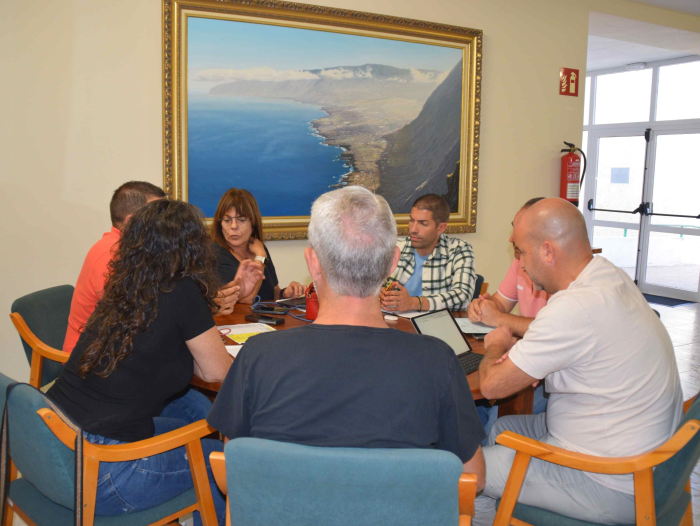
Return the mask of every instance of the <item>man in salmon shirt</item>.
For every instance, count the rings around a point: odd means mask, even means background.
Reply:
[[[110,231],[105,233],[99,241],[92,246],[87,255],[78,278],[72,299],[67,331],[63,346],[63,352],[71,352],[75,346],[84,327],[102,296],[108,270],[108,266],[121,236],[121,229],[125,226],[129,219],[137,210],[151,201],[164,198],[165,194],[162,189],[148,182],[130,181],[122,185],[114,192],[110,204],[110,212],[112,227]]]
[[[510,328],[514,336],[523,337],[529,326],[541,309],[546,305],[550,295],[543,290],[536,290],[530,278],[519,265],[520,251],[513,241],[512,233],[509,242],[513,243],[515,257],[505,277],[494,295],[484,294],[473,300],[468,308],[468,316],[471,322],[481,322],[489,326],[498,327],[506,326]],[[487,401],[483,403],[477,402],[477,409],[479,413],[487,435],[498,416],[498,405],[490,406]],[[547,401],[542,383],[535,390],[533,405],[533,414],[538,414],[546,411]],[[544,198],[540,197],[528,200],[516,214],[512,223],[513,227],[519,221],[525,210]],[[518,304],[520,315],[509,314]]]
[[[522,337],[537,314],[547,303],[549,296],[544,290],[540,291],[536,290],[531,280],[519,265],[520,251],[514,244],[512,234],[508,241],[513,243],[515,258],[512,263],[505,278],[501,283],[497,292],[492,296],[488,294],[481,295],[472,301],[468,310],[468,317],[473,322],[481,322],[487,325],[495,327],[508,326],[515,336]],[[539,197],[528,200],[516,214],[512,224],[514,226],[518,222],[524,211],[544,198]],[[509,314],[518,303],[520,315]]]

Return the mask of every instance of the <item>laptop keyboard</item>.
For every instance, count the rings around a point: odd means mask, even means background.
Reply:
[[[481,361],[484,355],[477,353],[473,352],[469,352],[458,356],[458,358],[466,375],[468,375],[478,370]]]

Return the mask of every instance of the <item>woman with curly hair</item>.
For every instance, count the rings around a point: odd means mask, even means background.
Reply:
[[[86,439],[93,443],[109,445],[143,440],[181,427],[206,417],[211,404],[205,396],[188,388],[193,373],[210,382],[221,382],[225,377],[231,362],[216,328],[212,315],[218,290],[209,238],[201,213],[194,206],[178,201],[158,200],[137,211],[124,229],[117,253],[111,262],[102,300],[97,305],[61,374],[48,394],[85,432]],[[184,447],[137,461],[100,464],[96,508],[96,515],[119,515],[151,508],[182,494],[193,486]],[[209,464],[209,453],[223,450],[219,440],[201,440],[219,521],[222,525],[225,517],[225,500],[214,483]],[[202,521],[196,512],[195,522]]]
[[[251,193],[244,189],[229,188],[222,196],[216,210],[211,227],[212,245],[217,262],[216,271],[221,282],[225,283],[233,279],[242,264],[249,264],[251,260],[260,261],[264,266],[264,277],[250,293],[240,291],[238,299],[239,303],[252,303],[255,296],[259,294],[261,301],[270,301],[298,297],[303,294],[304,288],[300,283],[293,281],[284,289],[280,289],[275,268],[266,247],[263,243],[263,224],[256,200]]]

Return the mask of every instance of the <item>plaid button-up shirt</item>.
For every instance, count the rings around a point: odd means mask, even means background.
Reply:
[[[429,310],[436,310],[446,308],[454,311],[467,309],[472,298],[476,280],[476,273],[474,267],[474,254],[471,246],[468,242],[441,234],[436,247],[424,263],[422,274],[422,296],[429,301]],[[401,257],[397,267],[391,277],[403,285],[407,282],[415,270],[415,253],[409,237],[399,239],[397,244],[401,251]]]

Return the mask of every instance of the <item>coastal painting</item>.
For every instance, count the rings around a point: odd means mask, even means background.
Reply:
[[[388,35],[359,34],[304,25],[285,25],[247,18],[190,15],[186,19],[186,56],[181,57],[182,84],[180,91],[181,178],[180,196],[199,207],[206,217],[213,217],[220,196],[230,187],[245,188],[255,196],[266,225],[295,234],[278,238],[303,237],[311,206],[317,196],[337,188],[359,184],[386,198],[397,218],[410,212],[411,205],[418,196],[433,192],[447,198],[455,218],[475,222],[474,210],[476,182],[464,181],[474,163],[462,159],[474,151],[466,146],[470,129],[467,121],[469,45]]]

